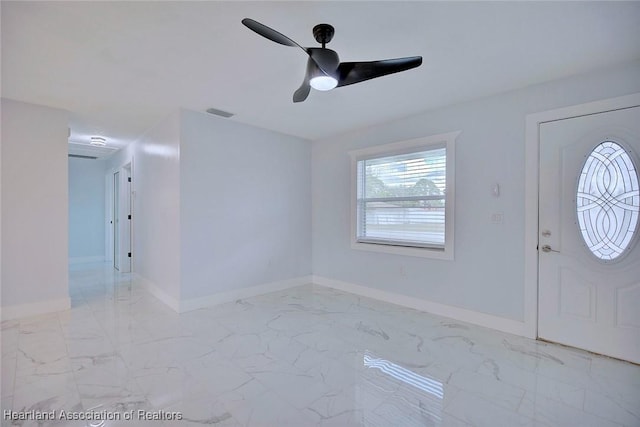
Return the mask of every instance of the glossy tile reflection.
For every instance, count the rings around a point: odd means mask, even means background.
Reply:
[[[2,323],[2,409],[17,411],[57,411],[166,414],[180,413],[183,420],[123,419],[92,423],[108,426],[132,425],[167,426],[530,426],[640,426],[640,367],[572,349],[521,338],[329,289],[310,285],[178,315],[148,294],[127,275],[119,275],[101,265],[76,267],[71,273],[73,308],[66,312]],[[3,425],[93,425],[85,421],[43,422],[3,420]]]

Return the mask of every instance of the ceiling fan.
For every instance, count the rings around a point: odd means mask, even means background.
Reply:
[[[303,83],[293,94],[293,102],[302,102],[308,97],[311,88],[322,91],[326,91],[338,87],[345,86],[390,74],[415,68],[422,64],[422,56],[417,56],[366,62],[340,62],[336,52],[324,46],[332,40],[334,33],[334,28],[328,24],[318,24],[313,29],[313,36],[322,47],[303,47],[291,39],[275,30],[250,18],[246,18],[241,21],[245,26],[267,39],[286,46],[298,47],[308,54],[307,68]]]

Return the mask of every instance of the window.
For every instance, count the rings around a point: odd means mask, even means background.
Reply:
[[[616,142],[607,140],[596,146],[588,156],[579,177],[576,199],[576,209],[579,227],[586,246],[592,254],[604,262],[615,260],[628,252],[638,227],[640,204],[640,196],[637,170],[628,152]]]
[[[459,132],[456,132],[379,146],[351,152],[354,194],[352,198],[352,248],[445,259],[453,259],[453,175],[454,142]]]

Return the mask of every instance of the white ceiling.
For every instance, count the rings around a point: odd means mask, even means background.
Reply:
[[[104,135],[115,147],[128,143],[178,107],[202,111],[212,107],[236,113],[232,120],[314,140],[455,103],[640,58],[640,2],[353,2],[219,2],[215,1],[195,2],[19,2],[2,1],[2,97],[66,109],[72,112],[71,140],[84,143],[92,135]],[[417,55],[423,55],[423,65],[416,69],[327,92],[313,92],[304,103],[294,104],[291,96],[302,80],[307,60],[303,51],[270,42],[244,27],[240,21],[248,16],[278,30],[304,46],[317,46],[310,29],[316,24],[327,21],[337,29],[330,47],[338,52],[343,61],[372,60]]]

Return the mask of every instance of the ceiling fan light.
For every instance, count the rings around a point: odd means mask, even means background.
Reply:
[[[329,76],[325,75],[321,75],[312,78],[309,83],[310,83],[311,87],[317,90],[322,91],[327,91],[333,89],[337,86],[338,82],[336,78]]]

